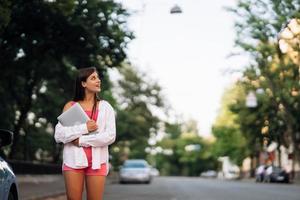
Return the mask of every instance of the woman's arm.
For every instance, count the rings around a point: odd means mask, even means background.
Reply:
[[[78,138],[84,134],[88,134],[88,130],[86,124],[82,124],[73,126],[67,127],[62,126],[61,123],[58,122],[56,126],[55,127],[55,134],[54,136],[57,143],[59,143],[61,142],[65,144],[70,142]]]
[[[91,146],[98,147],[107,146],[111,144],[115,141],[116,137],[116,132],[115,115],[114,111],[110,104],[107,103],[107,111],[105,121],[106,119],[104,131],[101,132],[97,134],[87,135],[85,135],[79,138],[79,146],[83,146],[86,147]]]
[[[68,127],[62,126],[62,124],[58,122],[56,126],[55,127],[55,132],[54,137],[57,143],[61,143],[60,142],[64,143],[64,144],[72,141],[80,137],[81,135],[86,134],[89,132],[87,126],[87,124],[82,124]],[[72,102],[68,102],[64,107],[63,112],[64,112],[69,109],[72,105]]]

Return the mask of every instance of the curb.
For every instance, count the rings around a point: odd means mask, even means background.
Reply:
[[[53,182],[59,180],[62,176],[61,174],[53,175],[29,175],[31,174],[19,175],[17,173],[16,177],[17,181],[19,184],[34,183],[48,183]]]
[[[66,190],[62,191],[55,192],[51,194],[47,194],[43,195],[35,196],[29,198],[23,199],[26,200],[44,200],[48,198],[55,198],[60,196],[65,195],[65,191]]]

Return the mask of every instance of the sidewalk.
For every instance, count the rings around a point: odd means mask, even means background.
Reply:
[[[17,175],[17,179],[19,190],[19,195],[20,199],[25,200],[36,200],[45,199],[46,197],[57,196],[65,193],[65,189],[63,177],[62,175]]]
[[[64,180],[62,175],[60,174],[58,175],[16,175],[19,189],[19,199],[26,200],[48,200],[55,199],[52,197],[64,196],[65,192]],[[115,173],[109,173],[111,174],[107,177],[106,184],[111,184],[117,182],[117,177]]]
[[[239,179],[240,181],[245,182],[255,183],[255,178],[242,178],[244,179]],[[287,184],[291,184],[298,185],[300,186],[300,180],[298,179],[294,179],[296,180],[293,180],[289,183]],[[284,182],[283,184],[285,184]]]

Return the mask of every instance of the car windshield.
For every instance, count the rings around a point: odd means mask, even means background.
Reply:
[[[275,173],[278,173],[282,171],[281,168],[277,167],[274,167],[273,170]]]
[[[129,162],[124,164],[124,168],[145,168],[146,166],[146,164],[141,162]]]

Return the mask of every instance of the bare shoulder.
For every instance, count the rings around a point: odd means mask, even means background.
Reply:
[[[73,101],[70,101],[66,103],[63,109],[63,113],[64,112],[70,108],[73,104]]]

